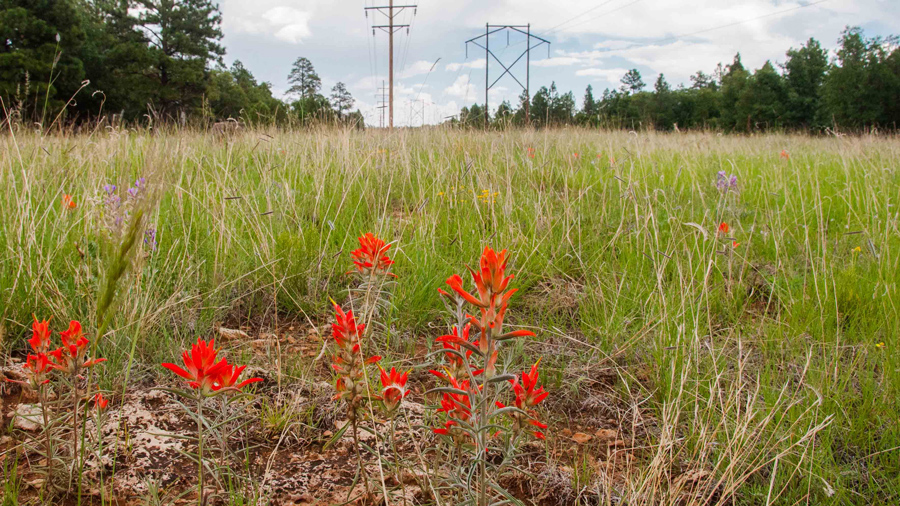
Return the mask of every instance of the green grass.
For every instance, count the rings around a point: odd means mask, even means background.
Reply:
[[[538,331],[538,339],[517,345],[511,367],[520,368],[542,355],[550,392],[580,402],[592,387],[591,370],[614,367],[619,378],[615,392],[636,401],[651,419],[641,463],[617,493],[637,503],[671,502],[677,494],[670,471],[679,466],[713,471],[722,502],[731,496],[737,504],[883,504],[900,502],[900,423],[897,406],[900,379],[898,275],[900,271],[900,142],[894,137],[717,136],[713,134],[673,134],[567,131],[491,133],[422,130],[395,132],[246,132],[230,142],[196,133],[122,131],[83,136],[38,137],[27,132],[0,137],[0,324],[6,353],[23,355],[32,312],[61,326],[70,318],[93,323],[109,245],[101,226],[105,183],[128,187],[137,177],[147,177],[154,204],[146,219],[157,229],[158,250],[141,249],[120,288],[115,318],[99,346],[108,360],[102,382],[109,389],[160,376],[159,362],[173,359],[187,341],[212,334],[213,325],[226,320],[269,324],[294,319],[323,325],[328,319],[328,297],[345,298],[349,255],[359,234],[370,230],[392,242],[398,280],[390,316],[389,356],[402,361],[446,326],[436,290],[448,276],[475,262],[484,245],[510,249],[518,293],[508,320]],[[316,369],[300,359],[282,364],[287,380],[307,379]],[[722,196],[714,184],[719,170],[739,176],[739,191]],[[64,213],[59,204],[64,193],[73,195],[79,207]],[[727,239],[715,233],[722,220],[732,227]],[[272,423],[289,423],[276,409]]]

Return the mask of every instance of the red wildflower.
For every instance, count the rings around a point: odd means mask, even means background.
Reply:
[[[98,410],[102,410],[106,408],[108,404],[109,400],[104,397],[103,394],[98,392],[94,398],[95,406]]]
[[[536,389],[539,373],[537,369],[540,360],[532,366],[530,373],[523,372],[521,376],[521,385],[518,381],[513,381],[513,389],[516,395],[515,403],[518,408],[523,409],[535,406],[541,402],[549,395],[548,392],[544,391],[542,386]]]
[[[517,380],[510,380],[515,394],[514,405],[521,411],[510,413],[514,421],[514,426],[517,431],[522,430],[526,424],[541,429],[546,429],[547,425],[542,423],[538,420],[536,411],[532,408],[544,400],[548,395],[541,386],[537,388],[538,374],[537,367],[540,361],[531,367],[531,372],[522,372],[521,383]],[[543,433],[539,431],[530,431],[536,438],[545,439]],[[501,409],[507,407],[499,401],[495,405]]]
[[[233,372],[225,360],[216,363],[217,351],[214,347],[214,339],[206,342],[198,338],[197,342],[192,346],[191,350],[183,352],[182,357],[185,369],[171,363],[161,363],[163,367],[188,380],[188,384],[195,389],[200,389],[205,395],[220,388],[222,375]]]
[[[478,306],[482,308],[483,303],[478,299],[466,291],[462,286],[462,278],[458,275],[455,274],[447,279],[446,282],[454,292],[455,292],[468,302]]]
[[[48,351],[51,341],[51,333],[48,320],[38,321],[35,315],[32,326],[33,330],[33,337],[28,341],[34,352],[44,352]]]
[[[409,372],[403,373],[398,372],[392,367],[389,373],[380,367],[380,377],[382,385],[382,399],[388,411],[393,411],[400,403],[403,398],[407,396],[410,392],[406,387]]]
[[[469,343],[473,345],[477,345],[477,343],[470,343],[469,338],[471,325],[468,324],[463,328],[462,335],[459,334],[459,329],[454,326],[451,335],[444,335],[435,340],[441,343],[444,350],[454,350],[445,352],[445,356],[448,362],[448,367],[447,371],[450,377],[458,378],[467,374],[468,360],[474,351],[468,347],[463,351],[464,345],[459,343]],[[448,376],[432,369],[431,373],[438,377],[448,381]],[[461,355],[461,354],[465,355],[465,361]]]
[[[63,209],[74,209],[77,205],[72,196],[68,194],[64,194],[62,198],[62,205]]]
[[[367,275],[373,272],[381,272],[393,276],[388,272],[394,261],[387,256],[387,252],[391,246],[378,237],[371,233],[367,233],[358,238],[361,247],[351,252],[351,256],[355,265],[360,272]]]
[[[735,249],[740,246],[740,243],[736,241],[733,241],[732,243],[733,249]]]
[[[499,293],[506,289],[509,282],[514,276],[505,276],[505,270],[508,260],[506,257],[507,250],[503,250],[498,254],[489,247],[485,247],[480,260],[480,273],[472,273],[480,294],[486,293],[489,288],[494,294]]]
[[[529,147],[528,149],[527,147],[527,156],[530,158],[534,158],[535,156],[535,151],[533,147]]]
[[[53,368],[52,364],[45,353],[41,352],[36,355],[31,354],[27,355],[26,362],[24,367],[28,375],[32,387],[36,388],[41,385],[48,383],[50,380],[45,377]],[[23,383],[15,380],[7,379],[7,381],[18,383]]]
[[[214,391],[225,390],[238,391],[249,384],[262,381],[262,378],[249,378],[237,384],[239,377],[246,366],[237,366],[232,364],[228,364],[226,359],[222,359],[221,373],[217,381],[212,387]]]
[[[340,348],[349,349],[358,348],[363,332],[365,328],[365,324],[357,324],[352,311],[344,312],[339,305],[334,304],[334,308],[336,312],[336,322],[332,324],[332,335],[337,344]]]
[[[728,234],[730,229],[729,225],[725,222],[721,222],[718,228],[718,232],[721,234]]]
[[[470,398],[468,394],[449,393],[444,393],[441,403],[441,408],[436,411],[441,412],[445,412],[450,417],[458,420],[467,421],[471,416],[472,411]],[[450,378],[450,384],[455,389],[468,392],[470,385],[469,380],[458,381],[454,378]]]
[[[51,367],[64,371],[71,374],[76,373],[82,368],[89,367],[106,361],[106,358],[96,359],[88,359],[86,357],[89,341],[83,334],[82,327],[79,321],[71,320],[68,330],[60,332],[63,347],[49,353],[54,359]]]
[[[784,149],[783,149],[780,154],[780,158],[782,159],[789,160],[790,158],[790,154]]]

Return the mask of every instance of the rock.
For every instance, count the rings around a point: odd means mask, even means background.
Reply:
[[[37,431],[43,426],[42,411],[40,405],[36,404],[19,404],[16,411],[10,415],[14,417],[14,427],[24,431]]]
[[[218,330],[219,335],[224,339],[239,339],[237,338],[249,339],[250,337],[247,333],[242,330],[236,329],[231,329],[224,327],[219,327]]]

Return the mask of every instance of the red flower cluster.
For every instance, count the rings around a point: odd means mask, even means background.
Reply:
[[[527,154],[528,158],[535,158],[535,150],[533,147],[529,147],[528,149],[527,147]]]
[[[364,369],[365,365],[378,362],[381,358],[380,356],[373,356],[363,360],[361,349],[361,341],[365,327],[365,324],[357,324],[352,311],[344,312],[339,305],[334,304],[336,322],[332,326],[332,335],[338,347],[333,359],[332,367],[338,375],[335,386],[338,393],[335,398],[346,398],[351,404],[360,402],[366,389],[364,384],[365,374]]]
[[[522,330],[515,331],[507,334],[501,333],[505,313],[508,306],[508,301],[518,289],[511,289],[505,292],[509,283],[514,276],[506,276],[505,271],[508,261],[506,249],[498,253],[486,246],[480,260],[480,271],[470,270],[478,292],[477,298],[465,290],[462,286],[462,280],[460,276],[456,275],[451,276],[446,282],[452,290],[468,302],[478,307],[481,312],[481,319],[470,316],[470,321],[480,331],[482,336],[479,340],[481,352],[488,353],[490,339],[503,340],[515,337],[535,336],[533,332]]]
[[[89,341],[84,337],[80,322],[72,320],[67,330],[60,332],[62,347],[49,353],[54,359],[53,367],[71,374],[76,372],[83,367],[90,367],[98,363],[105,361],[107,359],[98,359],[90,360],[86,357]]]
[[[395,277],[389,271],[394,262],[386,255],[391,246],[375,235],[371,233],[367,233],[358,238],[361,247],[351,252],[351,257],[359,272],[365,275],[369,275],[373,273],[381,273]]]
[[[530,372],[523,372],[521,376],[521,383],[518,379],[510,380],[515,394],[515,398],[514,403],[515,407],[528,414],[526,416],[521,413],[515,413],[511,415],[515,422],[517,430],[522,429],[526,423],[531,425],[540,429],[546,429],[547,425],[542,423],[537,419],[536,412],[532,408],[542,402],[550,393],[544,391],[542,386],[538,387],[537,383],[539,374],[537,368],[540,360],[533,365]],[[532,435],[540,439],[546,438],[543,433],[539,431],[532,431]],[[507,407],[498,401],[496,405],[500,408]]]
[[[478,404],[485,381],[477,386],[470,384],[479,376],[489,380],[497,375],[496,366],[498,360],[499,342],[517,337],[534,336],[533,332],[521,330],[504,333],[502,327],[509,300],[517,290],[508,288],[512,275],[506,276],[507,251],[496,252],[487,246],[481,257],[478,271],[470,270],[477,292],[477,296],[464,289],[461,276],[451,276],[446,282],[455,293],[451,294],[439,289],[439,293],[456,303],[458,309],[467,302],[479,308],[481,312],[480,319],[470,315],[465,315],[469,322],[462,330],[455,326],[451,335],[442,336],[436,340],[441,343],[448,364],[443,373],[432,369],[431,373],[448,383],[453,392],[445,392],[442,401],[442,408],[438,411],[447,413],[447,420],[443,427],[433,430],[438,434],[454,436],[452,429],[460,421],[466,421],[471,425],[478,425],[467,421],[472,416],[471,404]],[[516,407],[520,410],[511,414],[518,432],[526,423],[542,429],[547,427],[539,422],[533,408],[549,395],[542,388],[537,386],[538,372],[536,363],[531,372],[522,374],[522,384],[518,379],[510,380],[515,396]],[[483,368],[477,369],[471,362],[473,354],[482,360]],[[470,340],[470,330],[473,325],[479,332],[478,340]],[[534,431],[536,437],[543,438],[543,433]],[[479,420],[480,424],[488,424],[490,420]],[[496,402],[499,409],[505,407],[502,403]],[[456,316],[462,320],[462,312]]]
[[[443,427],[433,429],[434,433],[447,436],[454,436],[453,427],[461,422],[469,422],[472,417],[472,408],[470,394],[454,393],[444,393],[441,403],[441,408],[436,411],[447,413],[447,419]],[[451,377],[449,381],[451,387],[460,391],[470,392],[470,380],[459,381]],[[479,385],[479,392],[481,388]]]
[[[88,359],[86,355],[89,342],[83,335],[80,322],[74,320],[70,322],[69,329],[59,333],[63,346],[55,350],[50,351],[52,333],[47,319],[39,322],[35,316],[32,326],[33,334],[28,342],[34,353],[27,354],[25,366],[31,385],[36,388],[50,381],[47,375],[54,370],[59,370],[71,374],[78,374],[81,369],[91,367],[107,359]]]
[[[161,363],[163,367],[186,379],[190,387],[200,390],[202,394],[209,395],[226,391],[238,391],[248,384],[262,381],[262,378],[251,378],[239,383],[237,381],[240,375],[246,366],[237,366],[229,363],[223,358],[217,362],[217,351],[214,346],[214,339],[206,342],[199,338],[190,350],[183,352],[182,357],[185,369],[171,363]]]
[[[380,368],[380,378],[382,386],[381,398],[386,409],[390,412],[394,411],[399,405],[404,397],[406,397],[410,392],[406,387],[409,372],[401,373],[392,367],[388,373],[384,368]]]

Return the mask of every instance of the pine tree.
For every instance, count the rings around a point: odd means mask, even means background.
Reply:
[[[288,77],[288,82],[292,85],[289,89],[287,93],[305,99],[311,98],[318,93],[321,87],[321,79],[317,74],[311,62],[306,57],[299,57],[294,62]]]
[[[640,73],[637,69],[632,69],[625,74],[621,80],[621,90],[627,94],[632,94],[641,92],[645,86]]]
[[[222,18],[218,5],[209,0],[135,0],[131,7],[137,7],[137,24],[146,35],[146,40],[150,47],[152,70],[147,74],[155,83],[154,93],[159,110],[165,115],[174,115],[177,111],[185,113],[198,108],[209,81],[209,63],[220,62],[225,49],[218,43],[222,37],[220,26]]]
[[[354,106],[355,101],[343,82],[339,82],[332,88],[331,101],[331,105],[337,112],[339,117],[344,118],[344,111],[349,111]]]

